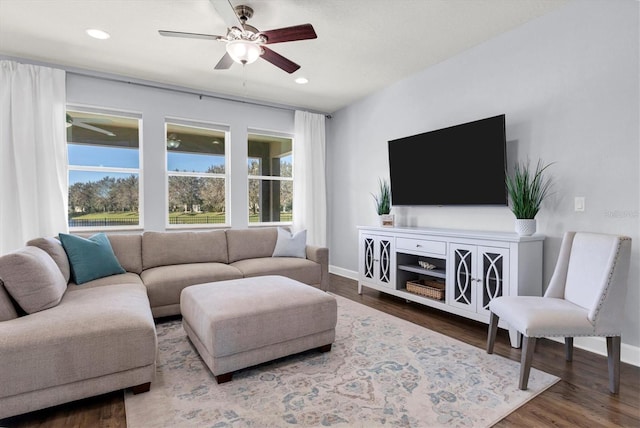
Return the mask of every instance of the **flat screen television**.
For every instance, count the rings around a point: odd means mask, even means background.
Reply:
[[[392,205],[399,206],[440,205],[507,205],[507,194],[505,182],[506,160],[505,115],[503,114],[403,138],[388,141],[391,194]]]

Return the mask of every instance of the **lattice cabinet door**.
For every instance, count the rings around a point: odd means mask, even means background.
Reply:
[[[447,268],[448,281],[448,304],[452,306],[481,314],[489,315],[488,307],[491,300],[508,292],[509,264],[509,248],[477,246],[473,245],[452,243],[450,249],[449,264],[453,269]]]
[[[472,245],[460,244],[451,244],[447,272],[447,297],[449,305],[474,312],[476,311],[476,284],[478,280],[476,270],[477,247]]]
[[[480,279],[478,291],[478,305],[476,309],[478,313],[484,313],[488,316],[490,315],[489,306],[490,301],[497,297],[508,294],[509,286],[509,250],[504,248],[484,247],[478,247],[479,270],[478,274]]]
[[[386,287],[395,288],[395,277],[394,273],[393,260],[395,256],[394,243],[394,237],[389,237],[376,235],[362,234],[361,250],[362,252],[360,260],[362,264],[361,269],[361,274],[366,281],[372,282]]]

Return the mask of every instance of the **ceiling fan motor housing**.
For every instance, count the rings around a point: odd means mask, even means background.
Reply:
[[[234,7],[234,9],[239,19],[244,23],[253,16],[254,11],[251,7],[244,5],[239,5]]]

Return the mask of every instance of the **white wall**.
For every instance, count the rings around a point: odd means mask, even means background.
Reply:
[[[630,235],[634,241],[627,303],[624,309],[625,325],[622,338],[623,343],[637,348],[640,344],[639,313],[640,206],[639,99],[639,3],[631,0],[579,0],[402,81],[333,114],[328,133],[330,262],[333,271],[356,275],[358,257],[357,226],[378,224],[370,192],[375,192],[378,177],[388,177],[387,141],[393,139],[499,114],[506,113],[508,164],[528,159],[556,163],[548,169],[556,183],[555,193],[538,215],[538,232],[547,236],[544,246],[544,282],[548,282],[555,264],[562,234],[567,230],[585,230]],[[507,207],[401,207],[393,209],[398,225],[509,231],[513,231],[514,217]],[[452,177],[430,177],[426,168],[424,181],[416,183],[415,191],[425,191]],[[574,196],[586,197],[586,212],[574,212]]]
[[[90,106],[137,113],[142,115],[143,124],[142,139],[144,201],[144,230],[165,230],[167,207],[165,192],[166,172],[164,122],[167,117],[193,120],[224,125],[230,128],[230,167],[231,175],[230,182],[232,198],[230,211],[231,225],[239,228],[248,226],[247,141],[247,130],[274,131],[294,135],[294,111],[205,97],[161,89],[69,73],[67,79],[67,104]]]

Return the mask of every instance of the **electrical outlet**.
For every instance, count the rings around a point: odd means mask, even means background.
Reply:
[[[579,197],[575,197],[574,202],[574,210],[577,212],[584,212],[585,210],[585,197],[581,196]]]

